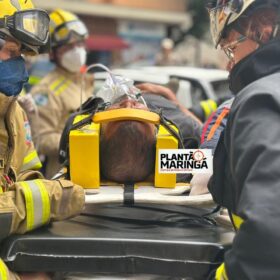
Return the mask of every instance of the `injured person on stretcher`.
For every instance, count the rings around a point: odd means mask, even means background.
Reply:
[[[103,185],[113,185],[113,193],[123,192],[123,184],[128,189],[136,185],[134,199],[137,203],[137,193],[146,194],[148,185],[153,187],[152,192],[157,202],[162,203],[156,197],[156,193],[166,193],[176,194],[188,191],[191,174],[161,174],[158,169],[159,159],[159,149],[196,149],[200,146],[201,123],[186,109],[179,104],[156,94],[142,91],[133,86],[133,82],[122,77],[114,76],[110,85],[110,79],[106,81],[105,86],[98,92],[96,97],[92,98],[82,105],[80,110],[72,115],[68,121],[61,139],[60,152],[61,160],[67,168],[67,176],[85,188],[97,193],[108,192],[108,188],[104,191]],[[104,199],[98,200],[98,196],[91,196],[92,203],[105,203]],[[181,197],[175,204],[184,204]],[[151,203],[151,196],[146,197]],[[115,185],[122,185],[119,189]],[[120,202],[117,198],[116,202]]]

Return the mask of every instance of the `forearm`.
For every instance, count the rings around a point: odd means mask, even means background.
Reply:
[[[187,117],[189,117],[199,124],[202,125],[202,123],[200,119],[195,116],[195,114],[194,114],[189,110],[183,106],[176,100],[177,101],[173,101],[179,108]]]
[[[69,181],[65,180],[39,180],[24,181],[16,183],[12,186],[10,191],[5,192],[1,194],[0,205],[0,222],[2,226],[0,232],[0,237],[4,238],[10,234],[15,233],[24,233],[55,220],[60,220],[65,219],[80,213],[84,205],[85,198],[83,189]]]

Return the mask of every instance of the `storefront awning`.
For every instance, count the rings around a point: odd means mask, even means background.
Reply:
[[[92,35],[87,39],[86,44],[88,49],[94,51],[106,51],[117,50],[126,49],[130,47],[129,43],[117,36],[111,35]]]
[[[178,12],[153,10],[127,7],[109,4],[97,4],[88,2],[84,0],[33,0],[34,5],[39,8],[42,8],[48,10],[52,10],[58,8],[66,9],[75,13],[86,15],[98,16],[119,19],[124,19],[136,21],[144,21],[161,23],[168,24],[186,24],[186,21],[191,27],[191,16],[184,11]]]

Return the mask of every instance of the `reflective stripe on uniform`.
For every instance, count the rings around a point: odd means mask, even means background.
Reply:
[[[242,224],[243,224],[244,220],[240,217],[234,214],[231,214],[232,218],[232,220],[236,229],[239,229]]]
[[[38,84],[42,79],[42,78],[38,76],[34,76],[33,75],[29,76],[28,84],[29,83],[30,85],[34,85],[33,86]]]
[[[41,162],[37,153],[36,150],[35,150],[30,153],[24,158],[23,165],[21,169],[21,171],[24,171],[34,169],[40,169],[42,166]]]
[[[65,77],[61,76],[61,77],[55,80],[50,86],[51,91],[55,91],[63,84],[66,79]]]
[[[50,217],[50,202],[48,193],[42,181],[40,180],[31,180],[33,181],[20,182],[19,184],[22,186],[24,193],[26,205],[26,218],[27,230],[31,230],[41,225],[45,224],[49,221]]]
[[[205,119],[207,119],[213,112],[217,110],[217,106],[216,102],[210,99],[208,100],[202,101],[200,102],[200,106],[201,106],[203,110],[205,115]]]
[[[223,120],[229,113],[230,109],[228,108],[224,108],[223,110],[217,119],[215,123],[212,127],[207,137],[207,141],[210,141],[213,137],[216,131],[219,127],[221,124]]]
[[[67,89],[72,82],[70,81],[72,80],[68,80],[66,81],[58,87],[55,91],[55,95],[58,96],[64,91],[65,91],[66,87]]]
[[[0,280],[8,280],[8,271],[6,266],[2,260],[0,258]]]
[[[228,279],[225,268],[225,264],[224,263],[217,269],[216,273],[215,280],[228,280]]]

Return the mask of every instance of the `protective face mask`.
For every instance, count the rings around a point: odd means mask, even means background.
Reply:
[[[61,64],[64,68],[70,72],[75,73],[79,72],[81,67],[86,64],[86,58],[87,54],[85,48],[83,47],[76,47],[68,51],[63,55],[61,60]]]
[[[1,59],[0,62],[0,92],[6,95],[7,96],[15,96],[19,94],[22,90],[24,84],[27,82],[29,77],[26,68],[24,59],[20,56],[21,57],[18,57],[2,61]]]

